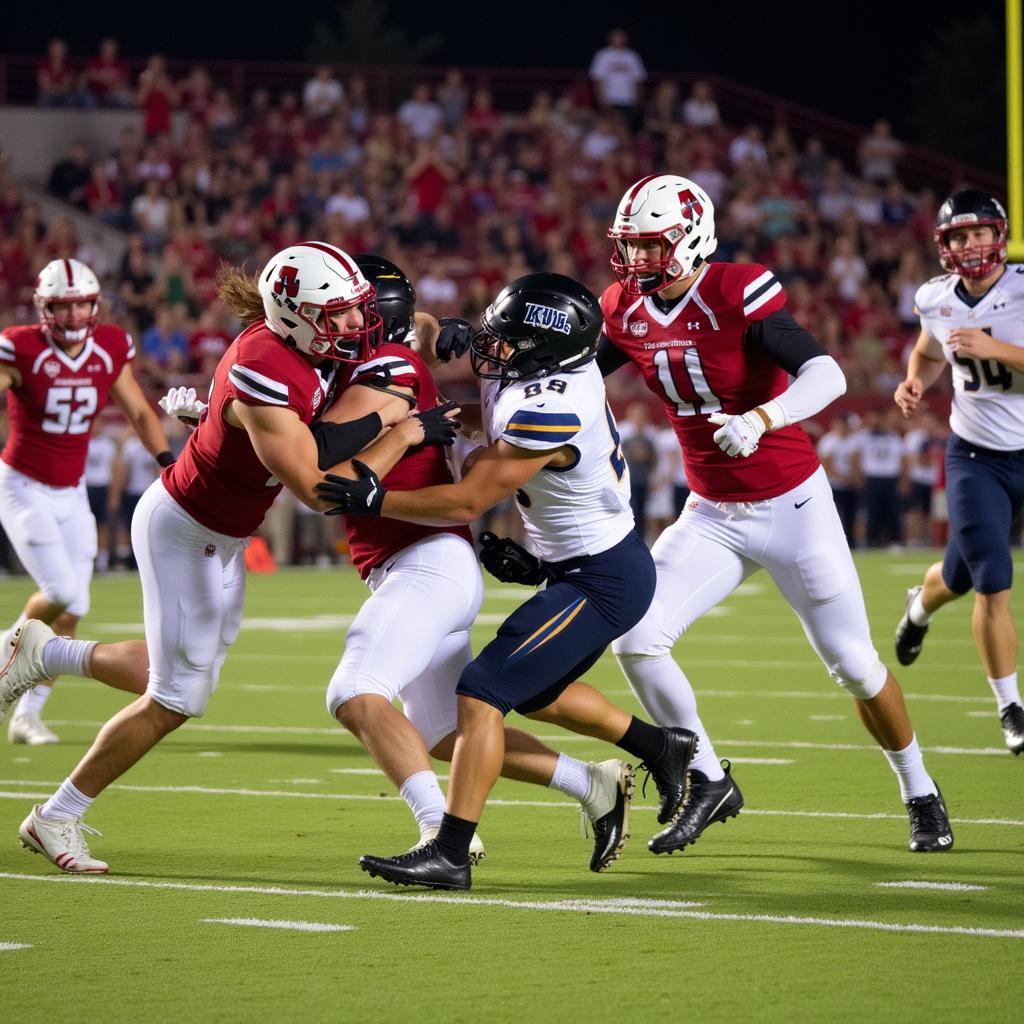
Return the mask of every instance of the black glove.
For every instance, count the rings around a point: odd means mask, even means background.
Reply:
[[[470,323],[460,318],[443,318],[439,321],[440,331],[435,343],[435,352],[439,361],[446,362],[453,358],[462,358],[469,350],[472,339],[476,332]]]
[[[481,547],[480,560],[485,569],[501,582],[537,586],[547,578],[547,572],[539,559],[513,540],[506,538],[499,538],[492,533],[485,531],[480,534],[479,539]]]
[[[314,489],[318,497],[334,505],[324,513],[330,515],[368,516],[379,517],[386,492],[376,474],[367,466],[358,460],[352,459],[352,465],[359,475],[359,479],[354,480],[333,474],[326,474],[323,482],[316,484]]]
[[[454,444],[456,431],[462,426],[458,420],[447,418],[446,413],[458,408],[458,403],[454,401],[449,401],[444,404],[413,415],[421,421],[424,432],[424,439],[420,445],[439,445],[450,446]]]

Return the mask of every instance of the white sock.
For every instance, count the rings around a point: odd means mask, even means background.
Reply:
[[[52,690],[52,685],[38,684],[24,693],[16,706],[15,715],[28,715],[39,716]]]
[[[91,678],[91,655],[98,642],[71,639],[66,637],[54,637],[44,645],[42,656],[43,667],[49,677],[67,674]]]
[[[921,751],[915,734],[907,747],[898,751],[882,751],[898,778],[902,800],[905,804],[911,799],[937,793],[937,787],[925,768]]]
[[[421,832],[427,828],[440,826],[445,810],[445,798],[434,772],[430,770],[425,770],[413,774],[407,778],[400,788],[400,794],[411,810]]]
[[[1016,672],[1004,677],[998,678],[987,678],[998,703],[998,709],[1000,713],[1007,707],[1012,704],[1022,705],[1022,701],[1018,686],[1018,676]]]
[[[919,591],[913,599],[908,610],[908,615],[911,622],[918,626],[925,626],[930,623],[932,616],[925,610],[922,599],[922,595],[923,591]]]
[[[634,692],[655,723],[664,727],[681,727],[693,731],[698,736],[698,749],[689,767],[700,772],[710,781],[717,781],[725,777],[719,758],[698,714],[695,694],[686,676],[671,656],[624,655],[617,659]]]
[[[64,781],[56,792],[41,808],[39,813],[42,818],[50,820],[61,820],[82,818],[95,798],[89,797],[80,792],[74,785],[69,778]]]
[[[589,794],[591,783],[589,765],[560,752],[549,787],[560,791],[580,801],[584,800]]]

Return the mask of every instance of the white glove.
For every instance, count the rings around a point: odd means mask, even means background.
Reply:
[[[766,431],[767,427],[764,421],[756,411],[751,410],[740,415],[729,415],[722,413],[711,414],[708,418],[711,423],[721,426],[714,434],[713,439],[726,454],[732,457],[740,456],[746,458],[753,454],[757,449],[761,435]]]
[[[197,393],[194,388],[182,386],[170,389],[166,395],[157,402],[167,415],[172,416],[191,429],[197,427],[202,414],[207,408],[207,404],[197,400]]]

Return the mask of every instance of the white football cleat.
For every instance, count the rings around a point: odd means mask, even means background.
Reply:
[[[586,837],[588,820],[593,831],[594,845],[589,869],[598,873],[606,870],[620,855],[630,835],[629,826],[629,810],[634,787],[632,766],[617,758],[597,763],[589,762],[587,767],[590,778],[590,787],[587,795],[581,802],[581,823]]]
[[[483,841],[475,831],[469,849],[469,865],[476,866],[487,856]],[[418,849],[437,837],[441,826],[431,826],[422,830],[419,840],[408,852]]]
[[[108,864],[92,857],[83,832],[101,836],[97,830],[85,825],[82,819],[69,819],[51,820],[41,818],[39,814],[41,805],[36,805],[20,827],[18,834],[21,845],[33,852],[40,853],[63,871],[70,873],[108,873]]]
[[[56,635],[47,624],[30,618],[13,633],[10,640],[0,653],[5,660],[0,668],[0,719],[2,719],[10,705],[29,689],[38,683],[47,680],[48,676],[43,668],[42,653],[45,644]]]
[[[30,713],[16,713],[12,717],[8,727],[7,737],[10,743],[22,743],[32,746],[54,744],[59,743],[59,738],[47,725],[38,714]]]

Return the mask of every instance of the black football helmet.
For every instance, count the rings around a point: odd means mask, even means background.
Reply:
[[[1007,260],[1008,221],[1004,208],[994,197],[978,189],[966,188],[954,192],[939,209],[934,236],[939,252],[940,263],[947,272],[959,274],[964,277],[979,278],[985,277]],[[991,226],[994,238],[991,244],[951,250],[948,244],[948,234],[955,227]]]
[[[403,343],[414,327],[414,318],[416,295],[413,285],[399,267],[383,257],[371,254],[355,256],[355,262],[364,276],[376,289],[377,307],[383,319],[383,342],[394,342]]]
[[[472,340],[470,351],[472,368],[477,377],[517,382],[545,377],[581,366],[594,358],[603,320],[598,300],[579,282],[559,274],[544,272],[523,276],[505,286],[481,317],[482,328]]]

